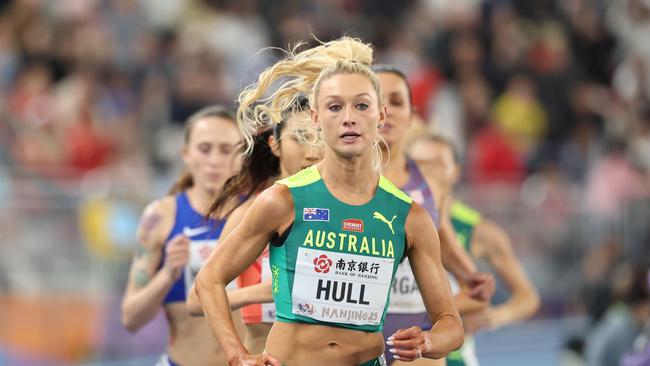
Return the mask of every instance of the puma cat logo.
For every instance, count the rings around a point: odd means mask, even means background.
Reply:
[[[384,215],[376,211],[373,214],[373,218],[376,219],[377,219],[385,223],[389,228],[393,235],[395,234],[393,227],[393,222],[397,217],[397,215],[394,215],[390,221],[386,219]]]

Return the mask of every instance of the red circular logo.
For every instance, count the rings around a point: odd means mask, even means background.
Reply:
[[[319,273],[328,273],[331,266],[333,262],[324,254],[323,254],[313,260],[313,262],[315,266],[315,271]]]
[[[201,258],[204,262],[208,259],[212,251],[212,250],[209,246],[205,245],[199,250],[199,254]]]

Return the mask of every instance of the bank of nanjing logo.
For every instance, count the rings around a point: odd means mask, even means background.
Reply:
[[[373,218],[383,222],[384,223],[388,226],[393,235],[395,234],[393,227],[393,222],[397,217],[397,215],[394,215],[390,221],[386,219],[384,215],[376,211],[373,214]]]
[[[330,259],[324,254],[323,254],[315,258],[314,258],[313,262],[315,266],[314,269],[317,273],[328,273],[333,263],[331,259]]]
[[[329,209],[323,208],[303,208],[303,221],[320,221],[329,222]]]
[[[299,303],[298,305],[298,309],[300,313],[305,314],[313,315],[314,313],[314,308],[313,304],[305,303]]]

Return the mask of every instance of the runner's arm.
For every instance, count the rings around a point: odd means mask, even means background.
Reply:
[[[438,232],[440,240],[441,257],[444,267],[464,282],[466,278],[476,271],[476,266],[470,257],[463,249],[461,245],[457,242],[456,233],[449,219],[446,215],[443,215],[441,210],[441,220]]]
[[[428,213],[420,206],[414,203],[412,206],[406,221],[406,234],[409,245],[408,256],[420,292],[433,325],[432,329],[426,333],[425,346],[422,354],[426,357],[440,359],[450,352],[461,347],[463,340],[463,329],[460,317],[453,303],[447,276],[441,262],[440,249],[440,244],[435,227]]]
[[[219,245],[199,272],[196,281],[196,292],[206,317],[230,364],[234,364],[249,354],[238,335],[233,324],[230,307],[225,286],[233,280],[259,257],[273,235],[293,219],[293,202],[287,187],[280,185],[274,185],[259,195],[255,200],[240,224]]]
[[[481,252],[476,254],[482,258],[486,258],[497,274],[511,291],[511,296],[508,301],[498,306],[486,309],[490,327],[496,327],[532,317],[538,310],[540,303],[539,295],[514,253],[507,233],[501,228],[492,222],[484,219],[477,226],[475,230],[473,250]]]
[[[272,303],[274,300],[272,294],[272,284],[270,280],[257,284],[236,289],[228,293],[228,298],[230,302],[232,310],[236,310],[247,305],[265,303]]]
[[[127,331],[134,332],[154,318],[160,307],[166,295],[173,284],[174,280],[167,271],[157,270],[161,262],[164,248],[164,242],[173,224],[173,213],[176,204],[170,196],[151,203],[144,211],[139,224],[137,235],[138,241],[136,251],[130,268],[126,290],[122,302],[122,322]]]
[[[261,283],[232,290],[227,292],[228,299],[232,312],[246,306],[253,304],[268,303],[272,303],[273,301],[271,282],[270,280]],[[191,316],[204,316],[204,314],[194,286],[193,286],[186,302],[186,307]]]
[[[450,211],[452,200],[453,186],[446,166],[439,161],[432,162],[418,162],[418,166],[423,174],[431,190],[439,210],[440,223],[437,229],[440,240],[441,257],[443,265],[446,269],[455,275],[457,279],[470,287],[469,296],[479,301],[488,301],[494,293],[495,285],[494,278],[489,274],[478,272],[474,262],[458,243],[455,231],[451,222]]]
[[[439,201],[440,219],[440,223],[438,233],[440,240],[440,247],[443,266],[457,277],[465,279],[472,273],[476,273],[476,266],[471,258],[458,242],[457,236],[450,219],[450,193],[448,190],[441,193]],[[454,303],[461,315],[467,313],[483,309],[488,305],[487,299],[481,300],[473,298],[470,294],[471,290],[464,279],[458,283],[462,290],[458,294],[453,297]],[[444,187],[448,186],[445,182],[439,181],[438,186]]]
[[[189,291],[188,296],[186,300],[186,309],[191,316],[204,316],[203,310],[202,310],[200,301],[196,292],[196,287],[194,283]]]
[[[248,199],[231,212],[222,230],[220,237],[224,239],[240,224],[253,201],[253,199]],[[203,310],[196,292],[195,284],[193,284],[186,300],[186,308],[189,314],[193,316],[204,316]],[[250,291],[242,293],[238,290],[229,291],[228,295],[232,310],[236,310],[246,305],[244,302],[248,299],[241,297],[247,295]]]
[[[458,310],[460,315],[462,316],[466,314],[485,309],[489,305],[487,301],[480,301],[473,298],[469,295],[469,289],[463,289],[462,291],[455,295],[453,299],[455,305]]]

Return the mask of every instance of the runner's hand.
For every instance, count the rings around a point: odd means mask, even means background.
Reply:
[[[486,309],[482,309],[462,316],[463,327],[466,334],[473,334],[477,332],[482,329],[491,327],[489,315],[488,311]]]
[[[190,240],[185,236],[181,234],[178,234],[169,241],[166,246],[164,263],[162,269],[165,270],[173,281],[177,280],[181,276],[183,269],[187,264],[189,260],[190,251],[189,250]]]
[[[474,299],[479,301],[488,302],[491,298],[495,291],[496,286],[494,276],[493,278],[492,274],[481,272],[474,272],[469,275],[465,278],[465,282],[470,286],[469,296]]]
[[[267,354],[261,354],[259,355],[248,355],[241,358],[234,364],[237,366],[281,366],[281,363],[275,358]]]
[[[422,357],[422,353],[426,350],[429,345],[427,343],[429,342],[425,332],[418,326],[414,326],[407,329],[397,331],[387,340],[386,344],[391,347],[388,352],[393,353],[395,359],[397,359],[401,361],[410,362]]]

